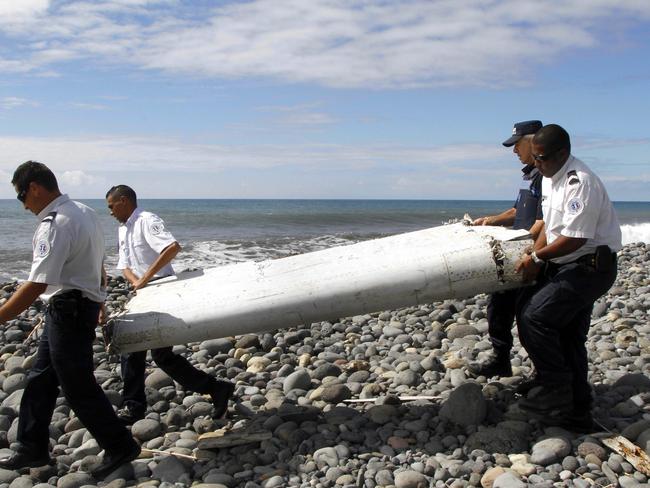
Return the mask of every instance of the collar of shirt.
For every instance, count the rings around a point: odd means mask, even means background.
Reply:
[[[38,215],[41,220],[45,218],[52,211],[60,205],[70,200],[67,194],[62,194],[47,205]]]
[[[127,227],[131,227],[138,218],[142,212],[142,210],[137,207],[136,207],[130,216],[127,220],[123,225]]]
[[[537,168],[536,168],[534,164],[528,164],[521,169],[523,176],[524,179],[529,180],[533,179],[539,172]]]
[[[553,185],[557,185],[560,181],[561,182],[573,165],[575,159],[571,154],[567,160],[564,164],[551,178]]]
[[[526,164],[521,170],[524,175],[527,175],[532,172],[535,168],[534,164]]]

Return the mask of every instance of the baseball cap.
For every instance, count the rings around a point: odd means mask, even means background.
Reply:
[[[520,138],[526,135],[534,134],[543,127],[542,121],[537,120],[531,120],[515,123],[512,130],[512,136],[508,139],[502,143],[505,147],[509,147],[514,145]]]

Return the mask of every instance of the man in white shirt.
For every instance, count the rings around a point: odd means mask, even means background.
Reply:
[[[536,241],[533,252],[523,257],[518,266],[527,281],[537,279],[537,284],[526,291],[518,305],[517,319],[519,324],[520,339],[536,368],[538,386],[530,391],[520,402],[520,407],[577,430],[587,430],[592,426],[591,407],[591,389],[587,379],[588,361],[585,345],[594,302],[608,290],[614,282],[617,274],[616,252],[621,249],[621,231],[613,206],[601,181],[583,162],[572,156],[569,134],[561,127],[553,124],[544,127],[534,135],[532,146],[536,166],[544,177],[542,184],[542,205],[544,229]]]
[[[107,205],[111,213],[121,224],[118,231],[119,257],[117,266],[136,291],[152,280],[174,275],[170,262],[182,248],[166,228],[164,222],[156,214],[138,209],[136,192],[125,184],[110,188],[106,195]],[[151,350],[152,358],[161,369],[186,389],[202,393],[210,394],[215,410],[215,417],[220,418],[226,413],[229,400],[234,390],[234,386],[231,382],[218,380],[195,368],[183,357],[173,353],[172,346]],[[146,351],[140,351],[121,356],[122,375],[124,383],[124,408],[118,411],[118,417],[127,425],[143,418],[146,410],[146,400],[144,378],[146,362]]]
[[[96,381],[93,372],[93,343],[100,309],[106,295],[102,284],[104,249],[104,236],[97,217],[92,209],[61,194],[55,176],[45,165],[29,160],[17,168],[11,181],[23,206],[42,219],[33,239],[33,260],[29,278],[0,309],[0,323],[10,320],[30,306],[39,295],[48,302],[44,328],[38,347],[35,363],[30,371],[21,401],[17,435],[18,447],[13,455],[0,459],[0,467],[11,470],[50,464],[49,448],[49,427],[60,387],[72,409],[105,452],[103,462],[91,473],[97,477],[104,477],[121,465],[138,457],[141,449],[116,416],[108,399]]]

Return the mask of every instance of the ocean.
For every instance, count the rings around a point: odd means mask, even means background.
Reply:
[[[499,213],[512,205],[512,201],[409,200],[224,200],[143,199],[139,201],[140,207],[158,214],[162,218],[183,248],[173,263],[176,270],[213,267],[236,262],[277,258],[440,225],[451,220],[462,218],[465,212],[474,217]],[[15,200],[0,200],[0,282],[27,278],[31,261],[31,240],[38,222],[34,215],[27,211]],[[650,202],[616,202],[615,206],[622,226],[624,242],[650,242]],[[81,200],[97,211],[104,229],[107,251],[107,270],[111,275],[120,273],[115,269],[117,258],[117,223],[110,215],[103,200]]]

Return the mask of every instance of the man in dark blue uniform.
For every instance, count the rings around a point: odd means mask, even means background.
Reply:
[[[512,207],[497,215],[482,217],[474,221],[473,225],[485,225],[510,226],[514,229],[530,229],[532,233],[538,232],[542,224],[535,225],[536,221],[541,221],[541,188],[542,176],[535,167],[531,146],[533,136],[543,125],[538,119],[516,123],[513,128],[512,136],[502,143],[506,147],[514,146],[513,151],[524,166],[522,170],[522,183],[516,201]],[[470,365],[470,372],[476,376],[512,376],[510,357],[513,341],[511,330],[515,315],[515,306],[519,289],[493,293],[490,297],[487,309],[489,337],[493,347],[493,355],[487,362]]]
[[[40,296],[48,303],[43,333],[40,340],[34,366],[29,373],[28,380],[21,400],[17,436],[18,446],[14,454],[0,459],[0,468],[11,470],[40,466],[51,463],[48,451],[50,439],[49,428],[60,387],[70,407],[104,450],[103,462],[91,473],[96,477],[103,478],[121,465],[138,457],[140,448],[126,428],[121,424],[104,392],[97,383],[93,373],[93,343],[101,305],[106,297],[103,285],[104,236],[96,214],[92,209],[61,194],[55,177],[49,168],[39,162],[29,161],[17,167],[12,180],[19,201],[41,220],[33,238],[33,260],[29,278],[0,308],[0,324],[15,317],[26,309]]]

